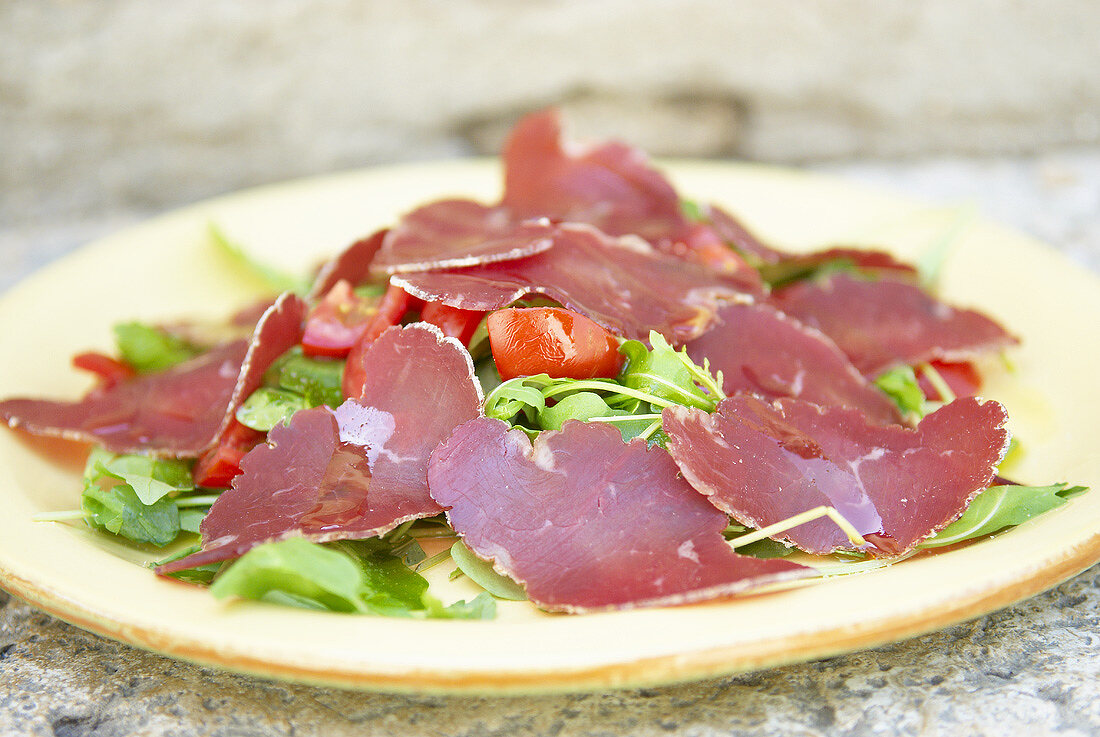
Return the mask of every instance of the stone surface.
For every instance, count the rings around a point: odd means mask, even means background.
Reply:
[[[978,620],[905,642],[822,661],[679,686],[592,694],[497,698],[378,695],[274,683],[177,662],[90,635],[0,593],[0,734],[114,737],[124,735],[247,737],[254,735],[369,735],[407,737],[657,736],[696,737],[789,735],[796,737],[942,736],[970,735],[1008,737],[1052,734],[1081,737],[1100,733],[1100,567],[1094,568],[1044,594]],[[1058,247],[1082,264],[1100,272],[1100,150],[1079,150],[1022,158],[975,159],[942,157],[903,163],[860,161],[818,167],[827,172],[953,204],[972,200],[983,214],[1023,229]],[[124,201],[87,220],[60,218],[56,223],[0,227],[0,289],[84,241],[153,213],[132,209]]]
[[[1022,3],[1015,0],[875,2],[864,0],[619,0],[516,3],[509,0],[271,0],[261,5],[231,0],[194,0],[185,4],[116,0],[75,3],[56,0],[6,0],[0,11],[0,222],[38,222],[58,216],[85,217],[114,205],[158,208],[265,181],[392,160],[496,150],[501,129],[523,111],[559,103],[571,111],[573,127],[582,135],[624,134],[656,154],[738,155],[774,161],[817,160],[828,157],[914,154],[931,151],[1004,152],[1100,142],[1100,6],[1088,0]]]
[[[639,736],[674,735],[687,737],[795,735],[799,737],[897,735],[1030,737],[1039,733],[1083,737],[1100,732],[1100,661],[1094,656],[1100,641],[1100,569],[1095,568],[1041,596],[979,620],[902,643],[822,661],[679,686],[590,694],[500,698],[376,695],[267,682],[180,663],[110,642],[67,626],[13,599],[0,610],[0,733],[49,736],[198,735],[245,737],[250,735],[432,737]]]

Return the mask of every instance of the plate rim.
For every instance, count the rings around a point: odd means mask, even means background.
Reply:
[[[344,670],[320,669],[239,653],[234,655],[200,640],[188,642],[137,625],[102,619],[63,592],[25,578],[5,566],[0,555],[0,580],[6,589],[30,603],[78,627],[164,655],[262,677],[322,685],[397,692],[424,691],[471,694],[540,693],[621,688],[688,681],[821,658],[909,638],[994,611],[1057,585],[1100,559],[1100,530],[1095,530],[1074,547],[1064,549],[1012,585],[976,586],[966,597],[936,610],[931,617],[927,611],[913,612],[909,616],[822,631],[814,630],[780,640],[762,640],[747,654],[744,645],[732,645],[576,669],[518,670],[490,675],[459,670],[449,673],[415,670],[396,672],[386,669],[355,668]],[[414,171],[443,167],[461,171],[465,166],[488,167],[495,159],[461,159],[375,167],[272,184],[232,193],[174,210],[99,238],[73,252],[83,253],[140,228],[155,229],[166,220],[195,218],[217,206],[228,206],[244,198],[262,198],[270,192],[291,191],[354,178],[368,172],[376,176],[395,171]],[[698,167],[717,171],[735,169],[826,182],[898,202],[919,204],[917,199],[866,188],[835,177],[769,166],[728,162],[676,160],[667,163],[667,169]],[[71,258],[71,254],[29,276],[0,297],[0,303],[6,303],[15,293],[35,289]],[[1043,251],[1058,253],[1035,239],[1013,232],[1017,237],[1042,247]],[[1069,267],[1083,268],[1065,259]],[[1001,227],[983,220],[982,225]]]

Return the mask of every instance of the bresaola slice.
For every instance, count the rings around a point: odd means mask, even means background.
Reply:
[[[505,178],[502,204],[520,217],[548,217],[554,220],[588,223],[613,236],[634,235],[643,238],[664,251],[670,243],[684,238],[690,225],[682,213],[678,195],[665,176],[649,165],[648,158],[640,150],[614,140],[590,147],[564,141],[558,113],[552,109],[526,116],[513,129],[504,147]]]
[[[865,376],[873,377],[899,363],[913,365],[933,360],[967,361],[983,352],[1006,348],[1018,341],[991,319],[976,311],[954,308],[935,299],[915,286],[890,279],[862,280],[843,274],[835,274],[825,279],[799,282],[772,293],[771,302],[784,312],[828,335]]]
[[[916,428],[871,425],[858,410],[820,406],[788,398],[769,404],[751,395],[739,395],[722,401],[714,414],[678,406],[664,410],[662,427],[669,437],[668,450],[689,483],[719,508],[744,524],[760,529],[819,506],[833,506],[874,546],[869,552],[892,554],[904,552],[960,516],[972,498],[989,486],[1008,446],[1007,415],[1002,405],[970,398],[956,400],[924,418]],[[790,529],[778,536],[809,552],[822,554],[854,547],[834,522],[825,517]]]
[[[491,207],[469,200],[452,199],[434,202],[408,213],[387,235],[371,266],[372,271],[381,274],[401,273],[470,266],[520,258],[544,251],[552,246],[554,229],[547,220],[516,221],[509,210],[500,206]]]
[[[342,252],[322,266],[316,276],[309,294],[309,300],[313,302],[322,298],[341,280],[346,281],[353,285],[360,285],[370,274],[370,269],[374,259],[389,231],[382,229],[353,243]]]
[[[752,301],[752,284],[662,255],[637,239],[616,239],[586,225],[566,224],[556,228],[553,248],[526,258],[456,269],[394,275],[390,282],[418,298],[468,310],[487,311],[503,308],[524,296],[542,294],[591,319],[611,331],[628,338],[645,339],[653,328],[675,343],[683,343],[708,329],[721,303]]]
[[[740,392],[750,392],[770,400],[782,397],[797,398],[823,405],[847,406],[861,410],[872,421],[879,424],[899,423],[902,419],[894,403],[881,391],[862,376],[832,341],[818,331],[807,327],[766,304],[727,305],[718,312],[718,325],[686,345],[690,357],[701,366],[705,358],[713,371],[723,373],[723,391],[729,396]]]
[[[692,602],[723,596],[771,582],[799,577],[809,570],[784,560],[763,560],[734,554],[721,535],[728,519],[685,483],[667,453],[648,449],[644,441],[623,442],[618,431],[604,424],[569,421],[560,432],[543,432],[532,444],[524,432],[495,419],[479,418],[463,425],[433,454],[428,475],[432,497],[447,509],[448,520],[470,549],[525,586],[530,601],[549,611],[578,612]]]
[[[237,340],[215,348],[195,358],[161,372],[140,375],[107,388],[94,390],[77,402],[30,399],[11,399],[0,403],[0,415],[9,425],[36,434],[97,443],[114,453],[141,453],[182,458],[195,457],[216,443],[229,424],[236,407],[260,384],[264,373],[273,360],[299,341],[304,304],[297,297],[287,294],[275,302],[262,316],[250,341]]]
[[[202,523],[203,550],[157,570],[166,573],[238,557],[260,543],[299,536],[315,541],[367,538],[387,532],[403,522],[440,513],[442,509],[428,494],[427,471],[430,454],[458,425],[480,415],[482,397],[468,353],[456,340],[444,337],[438,329],[422,322],[402,328],[390,328],[370,346],[364,357],[367,373],[362,395],[333,410],[323,407],[297,412],[288,425],[272,428],[267,441],[246,455],[230,489],[219,497]]]

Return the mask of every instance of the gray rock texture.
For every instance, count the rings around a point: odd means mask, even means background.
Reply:
[[[657,736],[694,737],[740,736],[861,737],[874,735],[1027,737],[1048,734],[1082,737],[1100,732],[1100,570],[1096,567],[1044,594],[981,619],[909,641],[813,663],[778,668],[711,681],[653,689],[573,695],[496,698],[377,695],[275,683],[180,663],[85,633],[0,593],[0,735],[117,737],[123,735],[248,737],[254,735],[371,735],[405,737]],[[985,215],[1015,225],[1057,246],[1084,265],[1100,271],[1100,151],[1079,150],[1024,158],[936,158],[904,163],[861,161],[819,167],[829,172],[945,202],[973,201]],[[5,285],[83,241],[149,214],[120,205],[90,219],[61,219],[56,224],[0,228],[0,256]]]
[[[504,125],[526,110],[560,103],[580,135],[621,135],[657,154],[728,155],[787,161],[932,152],[1035,152],[1054,145],[1095,144],[1100,137],[1100,6],[1089,0],[866,1],[862,0],[562,0],[519,3],[508,0],[309,0],[149,2],[142,0],[5,0],[0,12],[0,223],[88,216],[114,204],[157,208],[265,181],[392,160],[495,151]]]

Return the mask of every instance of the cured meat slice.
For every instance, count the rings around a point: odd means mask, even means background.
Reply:
[[[677,406],[664,410],[662,425],[669,437],[668,450],[691,485],[743,524],[762,528],[822,505],[834,507],[870,542],[869,552],[891,554],[904,552],[960,516],[973,497],[989,486],[1008,446],[1007,415],[1002,405],[970,398],[957,400],[926,416],[916,428],[871,425],[857,410],[820,406],[787,398],[771,404],[746,394],[722,401],[714,414]],[[790,529],[779,537],[811,553],[824,553],[854,547],[835,523],[825,517]]]
[[[310,301],[319,300],[326,294],[341,280],[346,281],[353,285],[359,285],[369,276],[372,263],[389,231],[382,229],[352,244],[342,252],[322,266],[317,275],[309,294]]]
[[[203,550],[157,570],[165,573],[234,558],[261,543],[300,536],[314,541],[365,538],[385,533],[405,521],[439,514],[442,510],[428,493],[427,472],[430,453],[460,424],[480,415],[482,397],[468,353],[454,339],[446,338],[433,326],[418,323],[402,328],[392,327],[370,346],[363,359],[369,368],[361,398],[348,400],[336,410],[320,407],[295,413],[289,424],[271,429],[267,442],[246,455],[231,488],[219,496],[201,525]]]
[[[429,487],[435,500],[446,507],[451,525],[477,555],[494,561],[495,568],[523,584],[531,601],[545,610],[575,612],[691,602],[722,596],[773,581],[799,577],[808,569],[783,560],[763,560],[736,555],[720,535],[728,519],[685,483],[666,452],[648,449],[644,441],[623,442],[617,429],[596,423],[567,422],[561,432],[543,432],[532,444],[524,432],[495,419],[481,418],[462,425],[433,455],[429,470]]]
[[[616,140],[587,147],[563,140],[560,118],[553,109],[528,115],[517,124],[504,147],[505,188],[502,204],[518,217],[547,217],[552,220],[587,223],[613,236],[633,235],[644,239],[661,252],[733,275],[759,290],[759,276],[742,258],[728,248],[709,226],[690,222],[682,211],[679,195],[664,175],[651,166],[644,152]]]
[[[723,391],[728,395],[748,391],[770,400],[782,397],[798,398],[821,405],[842,406],[859,409],[873,422],[881,424],[900,423],[902,419],[894,403],[881,391],[864,378],[832,341],[818,331],[808,327],[765,304],[724,306],[718,313],[719,324],[686,346],[690,357],[700,366],[706,358],[712,370],[723,373]]]
[[[730,213],[715,205],[708,205],[704,211],[709,224],[720,238],[755,263],[770,264],[778,262],[789,255],[764,243]]]
[[[681,343],[703,333],[713,321],[717,309],[723,302],[752,302],[751,287],[732,276],[726,276],[661,255],[639,240],[626,238],[614,239],[586,225],[566,224],[557,227],[553,248],[523,259],[450,270],[395,275],[390,281],[418,298],[468,310],[488,311],[502,308],[525,295],[542,294],[591,319],[616,334],[630,338],[645,339],[653,328],[675,343]]]
[[[117,453],[133,452],[175,457],[195,457],[218,440],[240,402],[257,387],[271,362],[299,340],[302,304],[297,298],[287,294],[266,311],[250,341],[239,340],[221,345],[193,359],[160,372],[145,374],[93,391],[76,402],[30,399],[11,399],[0,403],[0,415],[9,425],[36,434],[102,444],[107,450]]]
[[[502,207],[491,207],[469,200],[452,199],[432,203],[408,213],[387,235],[372,264],[374,273],[389,274],[468,266],[517,259],[546,250],[552,246],[553,227],[546,219],[522,221],[514,220],[510,211]]]
[[[954,308],[931,297],[915,286],[890,279],[870,281],[857,279],[845,274],[835,274],[825,279],[795,283],[772,294],[772,302],[783,311],[828,335],[865,376],[872,377],[893,366],[901,364],[916,364],[933,360],[966,361],[985,351],[1000,349],[1016,344],[1017,340],[991,319],[976,311]]]
[[[607,142],[591,147],[563,141],[560,117],[556,111],[548,110],[528,115],[516,125],[505,144],[504,153],[505,170],[503,204],[521,217],[548,217],[555,220],[588,223],[613,236],[635,234],[665,251],[664,244],[683,239],[690,225],[680,210],[679,196],[664,175],[649,165],[647,157],[639,150],[620,142]]]

